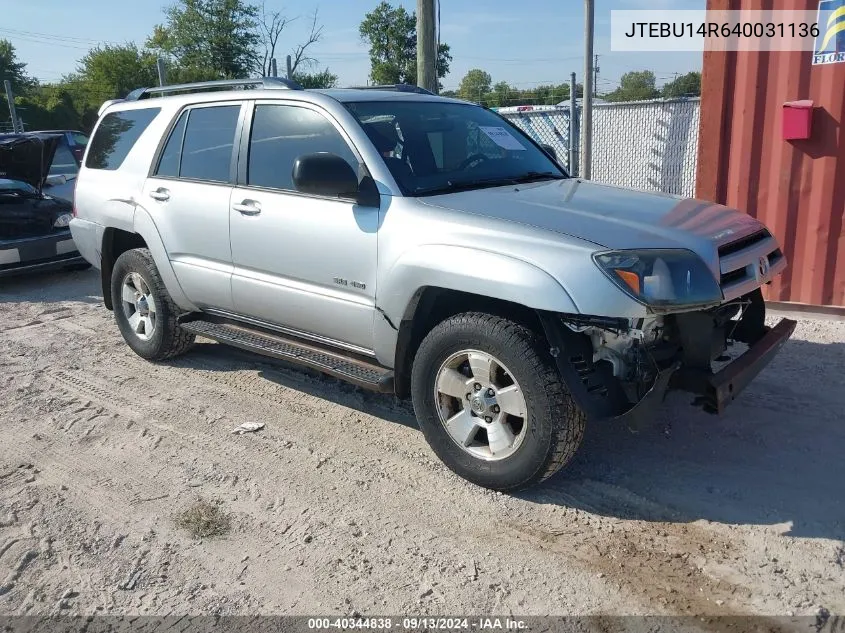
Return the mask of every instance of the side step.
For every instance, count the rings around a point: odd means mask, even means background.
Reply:
[[[197,335],[248,351],[312,368],[363,388],[383,393],[394,393],[394,374],[391,370],[369,362],[299,341],[293,338],[239,324],[201,320],[191,320],[179,324],[183,329]]]

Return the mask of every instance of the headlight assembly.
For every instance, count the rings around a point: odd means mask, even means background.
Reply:
[[[64,228],[68,227],[70,222],[72,219],[72,214],[60,214],[56,219],[53,224],[53,228]]]
[[[593,259],[602,271],[621,289],[634,299],[652,308],[664,308],[718,304],[723,298],[719,285],[703,261],[691,251],[680,249],[666,250],[632,250],[595,253]]]

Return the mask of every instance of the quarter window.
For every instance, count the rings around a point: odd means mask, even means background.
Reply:
[[[86,167],[94,169],[114,170],[118,169],[139,138],[160,111],[160,108],[144,108],[110,113],[105,116],[98,126],[91,143],[86,160]]]
[[[292,171],[296,158],[305,154],[328,152],[342,157],[357,171],[358,161],[348,144],[329,120],[321,114],[308,108],[284,105],[258,105],[255,109],[249,146],[248,169],[248,185],[288,190],[293,190]]]
[[[182,150],[179,178],[224,182],[230,181],[230,168],[235,134],[240,108],[240,104],[234,105],[194,108],[189,112]]]

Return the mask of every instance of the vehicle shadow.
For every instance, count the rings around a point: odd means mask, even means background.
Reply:
[[[704,519],[718,523],[768,525],[789,536],[845,539],[845,347],[842,343],[820,344],[793,339],[729,408],[723,417],[712,416],[689,406],[692,397],[677,392],[671,395],[658,415],[655,426],[636,434],[617,424],[591,425],[587,430],[583,446],[567,469],[543,484],[517,496],[536,503],[564,505],[611,517],[649,521],[685,522]]]
[[[78,271],[39,272],[0,278],[0,303],[75,301],[92,304],[102,304],[99,270],[89,269]]]
[[[176,367],[199,368],[216,371],[233,371],[248,370],[257,371],[259,376],[280,386],[298,391],[362,413],[416,429],[417,425],[411,404],[392,396],[371,392],[318,372],[284,361],[265,357],[245,351],[200,339],[189,354],[169,361],[165,364]]]
[[[619,424],[590,424],[579,453],[564,471],[543,484],[514,495],[531,503],[564,505],[611,517],[649,521],[687,522],[703,519],[719,523],[768,525],[788,535],[845,539],[845,343],[824,344],[792,339],[721,417],[710,416],[689,405],[691,396],[673,393],[656,416],[654,426],[635,434]],[[367,392],[321,374],[200,339],[191,353],[166,363],[173,366],[216,371],[256,370],[267,381],[394,423],[417,428],[411,404],[391,396]],[[4,279],[0,283],[0,303],[20,301],[81,301],[99,304],[99,276],[95,270]]]
[[[665,522],[688,522],[703,519],[719,523],[769,525],[787,535],[845,539],[845,428],[842,413],[845,408],[845,343],[821,344],[792,339],[722,417],[712,416],[690,406],[691,396],[674,392],[656,416],[654,425],[636,434],[614,423],[588,425],[585,441],[574,460],[564,471],[543,484],[513,495],[532,503],[563,505],[615,518]],[[180,366],[217,367],[221,371],[251,369],[269,381],[398,424],[417,428],[411,404],[391,396],[368,392],[315,372],[210,343],[200,343],[191,354],[171,362]]]

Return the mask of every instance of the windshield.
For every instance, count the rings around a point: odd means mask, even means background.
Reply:
[[[416,196],[550,179],[567,178],[566,173],[518,129],[491,111],[470,104],[430,101],[385,101],[354,102],[345,104],[373,142],[405,195]]]

